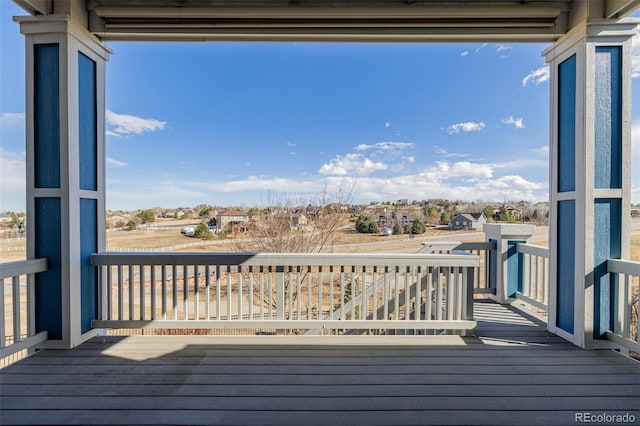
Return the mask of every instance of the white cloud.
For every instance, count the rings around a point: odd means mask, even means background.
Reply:
[[[453,124],[447,128],[447,133],[452,134],[456,134],[460,132],[460,131],[467,132],[479,131],[485,128],[485,122],[460,122],[462,123]]]
[[[526,76],[522,80],[522,86],[525,87],[531,84],[539,85],[549,80],[550,76],[550,70],[548,65],[544,65],[544,66],[532,71]]]
[[[292,147],[296,147],[296,145],[297,144],[288,142],[287,145],[287,146]]]
[[[639,121],[632,124],[631,133],[631,157],[633,162],[640,161],[640,121]]]
[[[391,126],[391,122],[387,122],[389,121],[385,122],[385,128],[387,128]]]
[[[26,116],[25,113],[3,112],[0,116],[0,124],[3,126],[24,126]]]
[[[118,168],[122,168],[128,166],[128,164],[124,162],[108,157],[105,158],[106,165],[107,167]]]
[[[375,162],[370,159],[365,157],[361,154],[350,153],[344,156],[338,155],[328,163],[321,166],[318,172],[322,175],[366,175],[378,171],[387,169],[388,165],[382,162]]]
[[[107,109],[106,112],[106,120],[107,124],[112,126],[115,128],[107,130],[107,135],[114,136],[119,136],[133,134],[139,135],[148,132],[153,132],[157,130],[164,130],[166,123],[155,119],[142,118],[132,115],[115,113]]]
[[[12,152],[0,148],[0,194],[3,194],[0,198],[0,211],[13,210],[24,211],[26,200],[26,162],[24,157],[24,153]]]
[[[513,49],[512,48],[511,46],[504,45],[500,43],[496,49],[497,52],[501,52],[509,50]]]
[[[484,43],[482,44],[474,50],[476,51],[474,52],[478,52],[488,46],[488,43]]]
[[[435,153],[444,158],[462,158],[469,157],[473,154],[465,153],[451,153],[449,152],[445,149],[439,146],[434,146],[433,149]]]
[[[469,52],[468,51],[465,51],[461,52],[460,56],[463,57],[465,57],[469,55]]]
[[[389,141],[387,142],[380,142],[373,144],[361,144],[353,148],[357,151],[374,150],[384,151],[401,150],[414,147],[416,144],[409,142],[393,142]]]
[[[516,128],[518,129],[522,129],[525,127],[523,122],[523,118],[522,117],[518,118],[514,118],[513,116],[509,116],[509,117],[501,119],[501,122],[504,124],[512,125]]]
[[[543,155],[547,157],[549,156],[550,149],[548,145],[545,145],[537,148],[533,148],[529,150],[531,152]]]
[[[632,51],[631,55],[632,69],[632,78],[640,78],[640,28],[637,28],[636,34],[632,39]]]

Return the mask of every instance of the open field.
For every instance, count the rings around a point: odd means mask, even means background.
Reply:
[[[110,250],[116,249],[146,249],[181,246],[186,244],[186,247],[170,249],[166,251],[187,252],[223,252],[235,250],[234,239],[215,240],[205,241],[183,236],[178,229],[150,231],[145,230],[108,232],[107,237],[107,245]],[[350,229],[342,229],[336,233],[333,242],[336,251],[354,251],[354,245],[364,245],[357,250],[363,252],[419,249],[422,240],[432,237],[437,238],[442,241],[458,241],[462,234],[469,235],[467,231],[451,231],[440,229],[431,229],[414,240],[405,235],[382,237],[378,235],[366,234],[359,234]],[[12,262],[26,259],[25,239],[13,239],[11,240],[0,240],[0,262]],[[631,234],[631,260],[640,260],[640,229],[634,229]],[[544,235],[547,231],[543,228],[535,239],[534,244],[546,246],[548,242]],[[482,234],[478,232],[478,240],[482,240]]]

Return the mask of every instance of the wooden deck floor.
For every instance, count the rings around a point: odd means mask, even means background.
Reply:
[[[292,341],[273,336],[254,338],[228,338],[197,336],[149,336],[96,338],[71,351],[46,350],[0,371],[0,424],[136,424],[313,425],[542,424],[547,425],[576,424],[576,413],[616,415],[630,413],[640,425],[640,364],[610,351],[583,351],[546,332],[534,319],[493,303],[476,303],[476,317],[481,322],[475,337],[463,338],[448,336],[429,338],[414,336],[387,338],[312,338]]]

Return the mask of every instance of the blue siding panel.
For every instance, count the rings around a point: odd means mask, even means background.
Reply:
[[[497,287],[496,267],[497,263],[497,251],[496,249],[497,241],[493,239],[489,239],[494,248],[489,251],[489,288],[496,289]]]
[[[60,134],[59,111],[59,44],[35,44],[34,49],[34,86],[35,91],[34,108],[34,122],[35,188],[60,188]]]
[[[611,274],[607,273],[606,261],[610,258],[620,258],[621,254],[621,199],[596,199],[594,209],[594,338],[602,337],[605,332],[613,329],[613,325],[615,310],[614,284]]]
[[[576,115],[576,56],[574,55],[561,63],[558,69],[558,170],[558,187],[559,192],[575,191],[575,137]]]
[[[35,258],[48,258],[48,270],[35,275],[35,292],[36,296],[35,309],[36,332],[48,331],[50,340],[62,340],[62,277],[61,264],[62,260],[61,219],[61,203],[59,198],[35,198],[35,216],[32,224],[35,234]]]
[[[557,322],[556,326],[570,333],[574,333],[575,285],[575,200],[558,201],[558,226],[557,287]]]
[[[524,255],[517,252],[517,243],[524,243],[527,241],[507,241],[507,261],[506,259],[507,267],[507,297],[515,297],[517,292],[522,292],[523,288],[523,275]]]
[[[83,54],[79,52],[78,61],[79,90],[79,171],[80,189],[97,191],[97,121],[96,98],[96,66],[95,62]]]
[[[80,199],[80,256],[81,278],[81,329],[83,333],[91,330],[91,321],[97,319],[98,307],[97,272],[95,268],[91,265],[90,256],[97,252],[98,245],[97,240],[97,235],[98,231],[97,226],[97,200],[93,199]]]
[[[595,169],[594,182],[595,188],[621,188],[622,178],[622,72],[621,46],[609,47],[601,46],[596,48],[596,76],[595,99]]]

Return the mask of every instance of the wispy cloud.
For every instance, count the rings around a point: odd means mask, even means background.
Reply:
[[[513,116],[508,116],[510,117],[502,118],[501,121],[504,124],[513,125],[516,129],[521,129],[525,128],[522,117],[518,118],[514,118]]]
[[[436,154],[443,158],[462,158],[469,157],[473,154],[465,153],[451,153],[447,151],[447,150],[443,148],[438,146],[434,146],[433,149]]]
[[[457,134],[461,131],[465,132],[469,132],[480,131],[485,128],[485,122],[462,122],[460,123],[454,124],[450,126],[446,129],[447,133],[452,134]]]
[[[288,142],[287,145],[289,147],[296,147],[296,144],[294,143]]]
[[[465,57],[469,55],[469,51],[464,51],[460,53],[460,55],[461,57]]]
[[[385,121],[385,128],[389,128],[391,126],[391,122],[387,121],[386,123]]]
[[[112,136],[120,136],[134,134],[139,135],[148,132],[153,132],[157,130],[164,130],[167,123],[156,119],[138,117],[133,115],[115,113],[107,109],[106,112],[106,123],[114,128],[107,130],[107,135]]]
[[[496,49],[496,52],[501,52],[510,50],[514,49],[510,46],[504,45],[503,44],[499,44]]]
[[[106,157],[105,160],[107,167],[118,168],[122,168],[128,166],[128,164],[124,162],[108,157]]]
[[[357,151],[373,150],[386,151],[390,151],[401,150],[414,147],[416,144],[409,142],[399,142],[388,141],[384,142],[380,142],[373,144],[361,144],[353,148]]]
[[[549,80],[550,76],[550,70],[548,65],[544,65],[544,66],[532,71],[526,76],[522,80],[522,86],[525,87],[532,84],[537,86]]]
[[[478,52],[488,46],[488,43],[484,43],[482,44],[474,50],[476,51],[474,52]]]
[[[0,124],[3,126],[20,126],[24,125],[26,116],[25,113],[3,112],[0,116]]]
[[[318,173],[322,175],[366,175],[378,171],[387,169],[388,165],[382,162],[373,161],[361,154],[352,153],[341,156],[343,155],[338,155],[328,163],[321,166]]]

